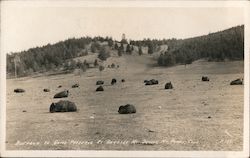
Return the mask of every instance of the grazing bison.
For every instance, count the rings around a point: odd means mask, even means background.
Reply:
[[[98,91],[104,91],[104,88],[101,86],[100,86],[95,90]]]
[[[158,84],[158,80],[152,79],[151,81],[153,85],[156,84]]]
[[[115,68],[115,64],[113,62],[111,65],[111,68]]]
[[[96,82],[96,85],[100,85],[105,84],[103,83],[105,82],[100,80]]]
[[[46,89],[43,89],[44,92],[50,92],[50,89],[44,88]]]
[[[209,81],[209,78],[206,76],[202,76],[202,81]]]
[[[171,82],[169,82],[165,84],[165,89],[173,89],[173,86]]]
[[[111,85],[113,85],[117,82],[115,78],[113,78],[111,82]]]
[[[144,80],[145,85],[153,85],[158,84],[158,80],[152,79],[151,80],[147,81],[149,80]]]
[[[21,93],[25,92],[25,90],[20,88],[14,89],[14,92],[17,93]]]
[[[52,103],[50,106],[50,111],[51,113],[56,112],[72,112],[77,111],[77,107],[76,107],[75,103],[68,101],[61,101],[63,100],[60,101],[56,103]]]
[[[60,92],[54,95],[54,98],[61,98],[68,97],[69,91],[67,90]]]
[[[128,105],[120,106],[118,111],[120,115],[121,114],[127,114],[136,113],[136,110],[134,106],[130,104],[126,104]]]
[[[233,81],[231,81],[230,85],[242,85],[243,83],[243,79],[237,79]]]
[[[72,88],[75,88],[79,87],[79,84],[76,84],[72,85]]]
[[[125,82],[125,79],[122,79],[121,82]]]
[[[145,85],[153,85],[152,81],[150,80],[151,81],[147,81],[146,80]]]

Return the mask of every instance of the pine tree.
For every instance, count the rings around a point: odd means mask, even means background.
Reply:
[[[141,46],[139,46],[139,53],[138,51],[139,55],[142,55],[143,54]]]

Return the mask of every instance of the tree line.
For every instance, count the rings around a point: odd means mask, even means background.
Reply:
[[[85,70],[90,66],[88,62],[74,61],[73,58],[88,55],[89,52],[98,53],[98,58],[105,61],[110,55],[110,50],[116,50],[119,57],[125,54],[131,55],[134,51],[135,53],[135,47],[139,48],[136,51],[139,55],[143,55],[142,47],[147,47],[148,54],[152,54],[159,51],[160,45],[167,45],[168,49],[164,52],[162,52],[157,61],[159,66],[171,66],[177,64],[189,64],[198,59],[205,58],[209,61],[223,61],[227,59],[230,60],[240,60],[244,59],[244,25],[228,28],[227,30],[217,32],[202,36],[185,39],[164,39],[160,40],[156,39],[130,40],[129,42],[124,39],[119,42],[114,40],[110,37],[101,37],[99,36],[91,38],[92,37],[73,38],[53,44],[48,44],[41,47],[32,48],[28,50],[14,53],[7,54],[7,73],[13,75],[14,75],[15,71],[14,58],[18,55],[20,59],[16,68],[18,76],[25,76],[37,72],[44,72],[52,70],[71,70],[78,68]],[[96,60],[94,65],[98,65],[97,60]],[[106,41],[106,44],[100,44]]]
[[[130,41],[131,44],[140,46],[144,46],[148,47],[148,53],[151,54],[157,51],[160,45],[165,44],[168,46],[168,50],[162,53],[158,59],[158,65],[163,66],[171,66],[177,64],[189,64],[196,60],[203,58],[207,59],[209,61],[213,61],[236,60],[244,60],[244,25],[241,25],[224,30],[213,33],[210,33],[207,35],[185,39],[167,39],[159,40],[155,39],[151,40],[150,39],[146,39],[139,41]]]

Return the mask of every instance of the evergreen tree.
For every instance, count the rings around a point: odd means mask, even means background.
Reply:
[[[142,47],[140,45],[139,48],[138,54],[141,55],[143,54],[142,49]]]

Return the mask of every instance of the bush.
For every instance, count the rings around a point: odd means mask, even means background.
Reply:
[[[98,58],[104,61],[105,60],[109,57],[110,57],[110,53],[104,48],[106,47],[102,47],[99,53]]]

